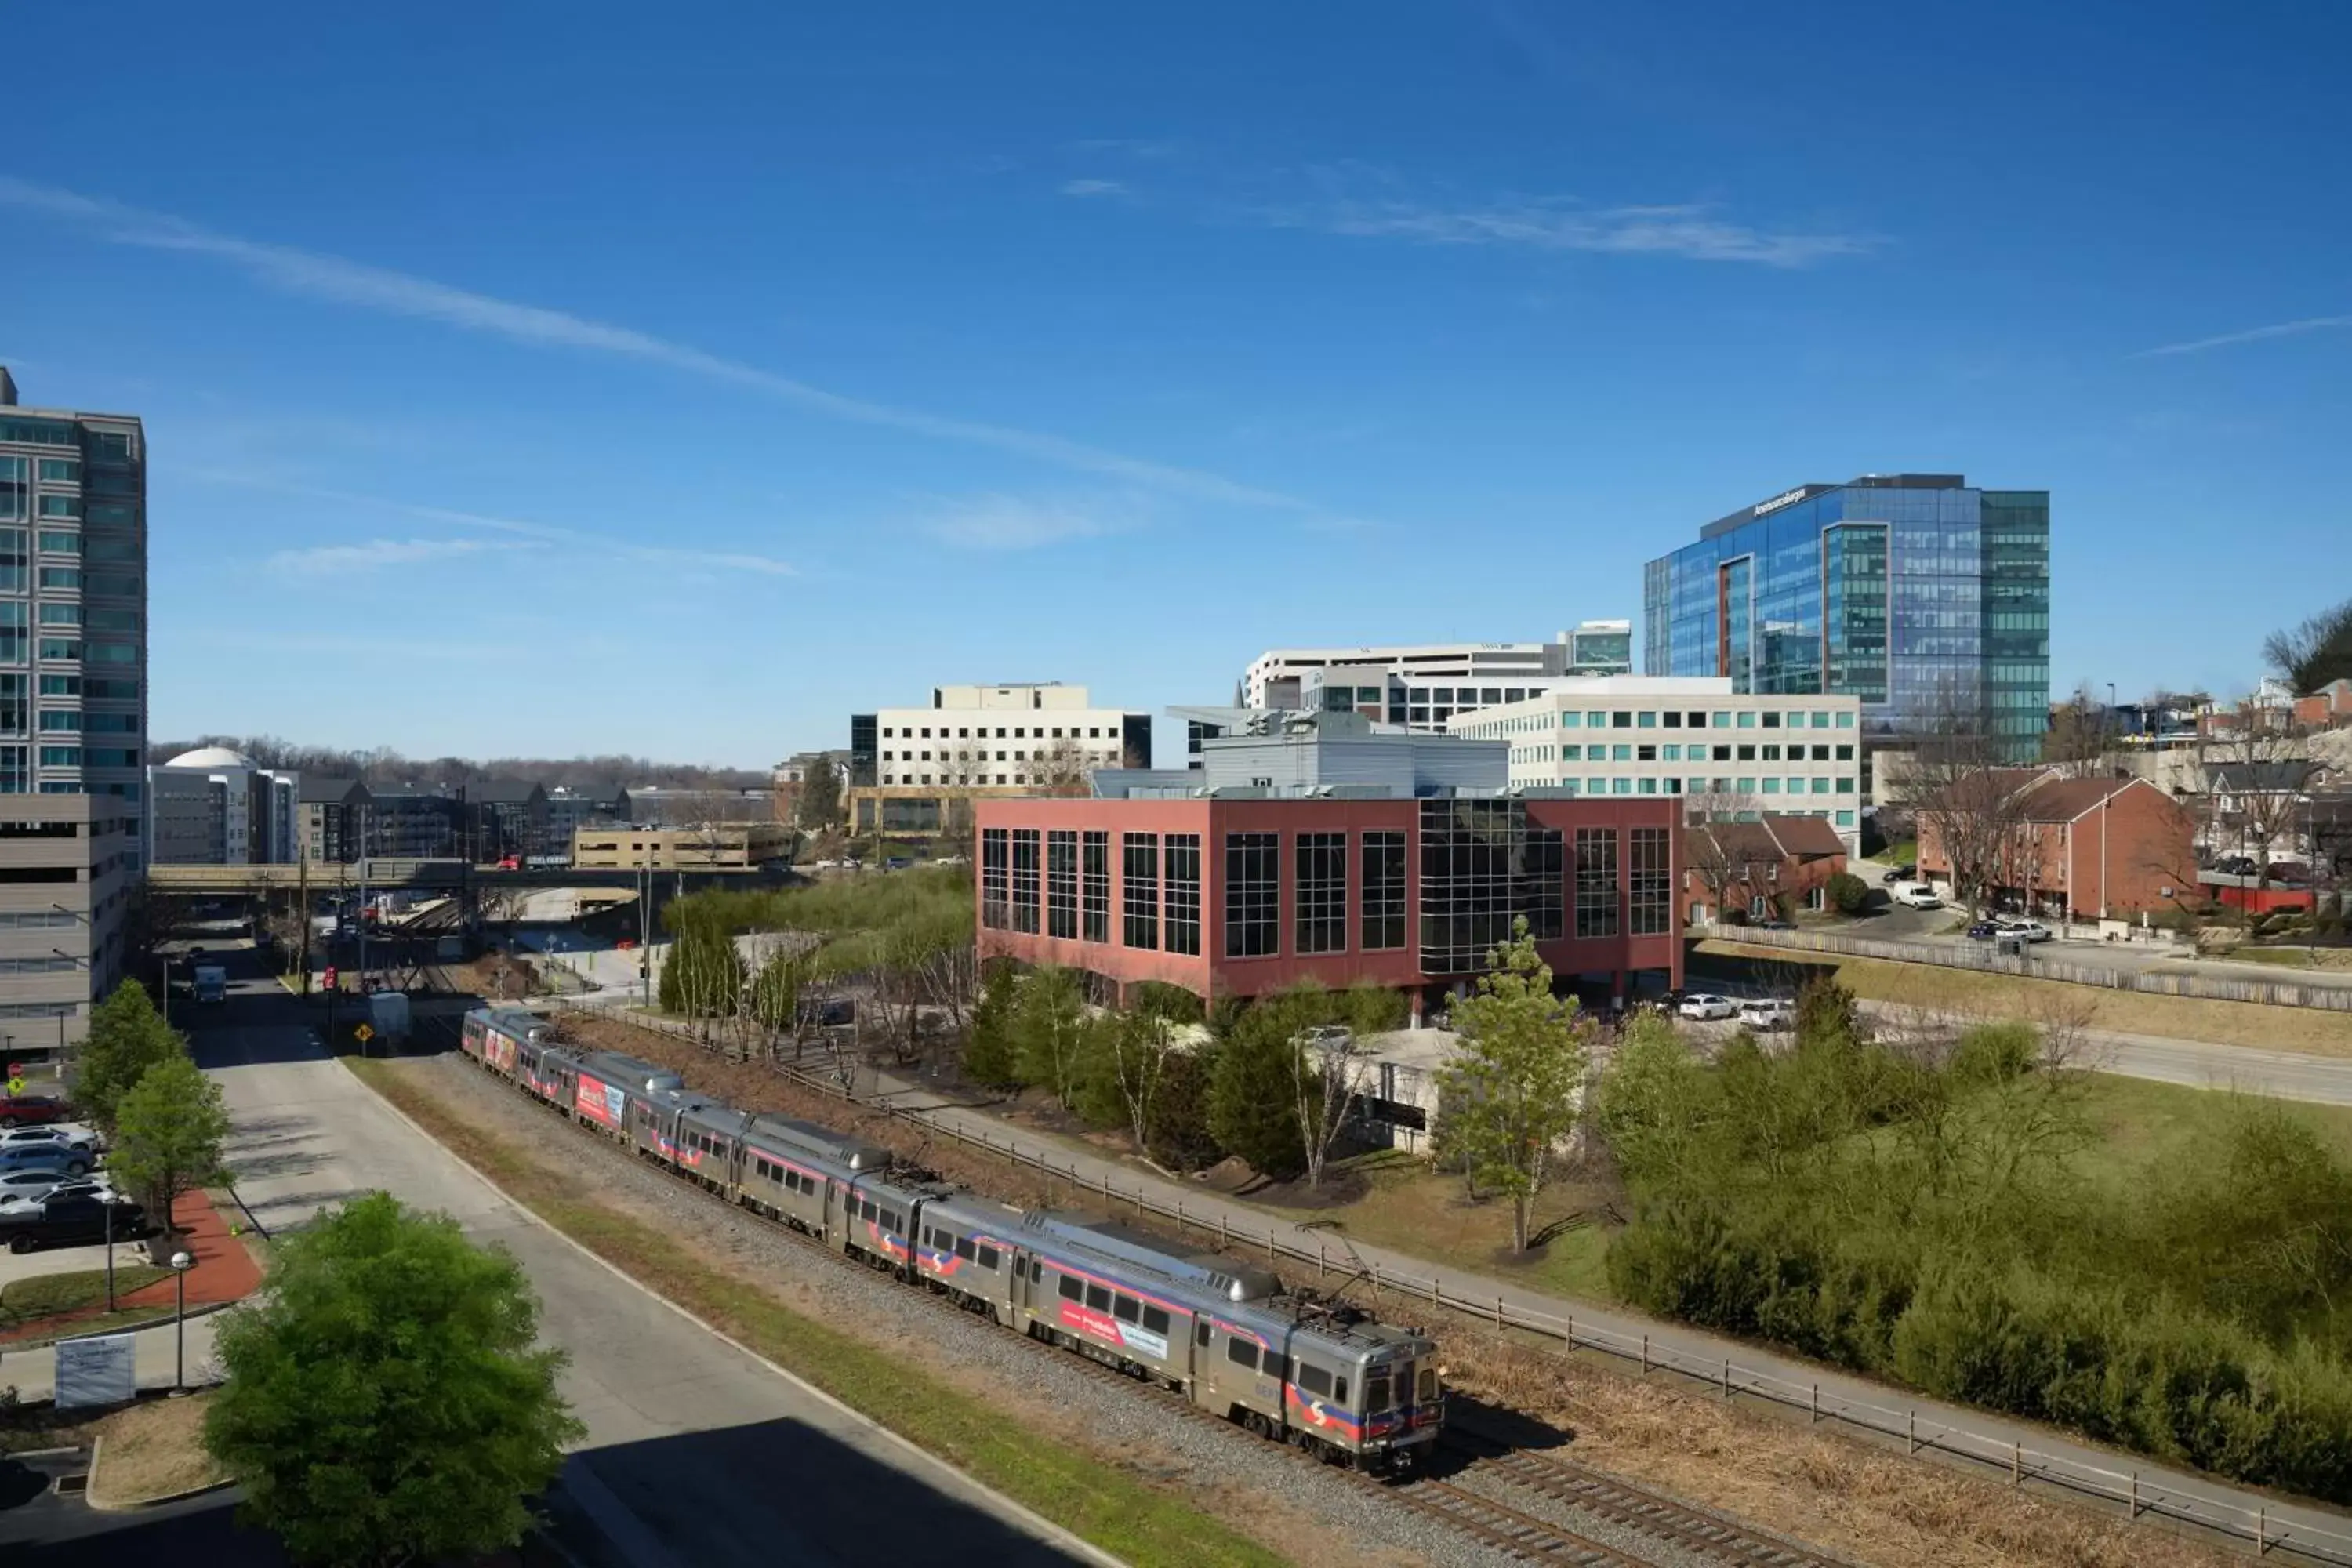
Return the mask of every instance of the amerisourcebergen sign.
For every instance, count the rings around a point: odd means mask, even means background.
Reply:
[[[1802,486],[1786,491],[1756,505],[1752,510],[1752,515],[1760,516],[1805,499],[1806,491]]]

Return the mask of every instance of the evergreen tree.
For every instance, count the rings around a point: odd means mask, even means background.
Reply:
[[[1217,1057],[1209,1085],[1208,1128],[1216,1143],[1268,1178],[1287,1179],[1303,1173],[1306,1164],[1296,1096],[1301,1065],[1293,1010],[1276,998],[1266,998],[1240,1014]]]
[[[973,1081],[992,1088],[1013,1089],[1024,1086],[1015,1032],[1020,975],[1011,966],[999,964],[984,979],[971,1018],[963,1061],[964,1071]]]

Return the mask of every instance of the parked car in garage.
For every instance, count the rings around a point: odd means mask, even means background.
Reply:
[[[140,1205],[116,1197],[102,1197],[93,1194],[51,1195],[37,1205],[24,1205],[28,1213],[0,1213],[0,1237],[5,1237],[10,1252],[23,1255],[46,1247],[82,1245],[107,1240],[110,1235],[117,1241],[142,1239],[149,1231],[145,1212]]]
[[[1743,1027],[1770,1032],[1793,1028],[1796,1018],[1796,1009],[1793,1002],[1784,998],[1755,998],[1740,1003],[1737,1017]]]
[[[1675,1010],[1678,1016],[1686,1019],[1706,1021],[1734,1018],[1739,1009],[1730,998],[1715,994],[1693,993],[1684,996]]]

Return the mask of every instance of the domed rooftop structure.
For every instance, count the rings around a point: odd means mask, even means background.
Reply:
[[[174,768],[230,768],[251,769],[256,765],[246,755],[228,748],[217,746],[207,746],[189,751],[173,758],[164,765]]]

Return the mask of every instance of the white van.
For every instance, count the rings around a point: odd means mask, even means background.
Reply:
[[[1943,907],[1942,901],[1929,884],[1916,882],[1906,882],[1895,886],[1891,891],[1891,900],[1896,904],[1914,909],[1932,910]]]

